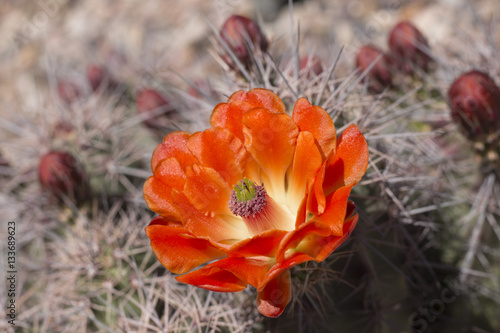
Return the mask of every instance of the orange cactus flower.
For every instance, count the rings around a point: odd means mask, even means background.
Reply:
[[[286,113],[284,104],[276,94],[264,89],[254,89],[248,92],[240,91],[233,94],[226,103],[217,104],[211,116],[211,128],[198,133],[174,132],[167,135],[153,153],[151,164],[153,175],[144,184],[144,198],[150,209],[158,214],[145,229],[154,252],[161,263],[173,273],[184,274],[176,277],[178,281],[217,292],[234,292],[243,290],[249,284],[258,290],[257,304],[259,312],[268,317],[278,317],[291,299],[290,267],[311,260],[322,261],[347,239],[359,218],[348,198],[351,188],[364,176],[368,161],[368,148],[364,137],[355,125],[351,125],[337,138],[333,121],[324,109],[312,105],[304,98],[297,100],[291,117]]]

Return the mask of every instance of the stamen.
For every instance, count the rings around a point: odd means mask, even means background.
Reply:
[[[254,217],[267,205],[266,195],[267,195],[263,185],[256,185],[249,179],[245,178],[233,187],[229,203],[229,208],[233,214],[247,218],[251,215]]]
[[[264,185],[256,185],[250,179],[245,178],[233,187],[229,203],[229,208],[234,215],[240,216],[245,223],[251,235],[256,235],[267,230],[277,229],[284,230],[293,230],[295,219],[286,209],[272,199],[265,190]]]

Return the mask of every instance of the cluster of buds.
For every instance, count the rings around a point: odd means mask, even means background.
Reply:
[[[392,75],[395,70],[401,71],[407,74],[413,74],[417,67],[427,72],[431,59],[428,52],[429,48],[426,38],[423,35],[413,24],[405,21],[399,23],[391,30],[388,42],[390,51],[386,54],[382,51],[374,46],[370,45],[366,45],[359,49],[356,59],[356,66],[359,70],[364,71],[371,67],[367,74],[367,78],[369,81],[368,87],[371,92],[378,93],[382,92],[384,89],[392,86]],[[363,81],[365,83],[366,77]]]
[[[88,195],[88,184],[85,172],[81,164],[70,154],[66,152],[56,151],[50,151],[41,157],[39,164],[38,171],[39,181],[42,187],[60,200],[66,197],[78,203],[86,199]]]
[[[253,54],[258,50],[262,52],[266,52],[268,47],[268,43],[267,39],[256,22],[246,17],[239,15],[232,15],[224,23],[220,31],[220,37],[238,60],[247,67],[251,66]],[[223,54],[222,57],[224,60],[230,67],[235,68],[235,65],[228,54]]]
[[[462,75],[455,80],[449,91],[449,98],[451,106],[451,115],[454,121],[459,125],[466,136],[473,141],[491,141],[492,136],[498,138],[500,130],[500,90],[491,77],[485,73],[475,70],[473,70]]]

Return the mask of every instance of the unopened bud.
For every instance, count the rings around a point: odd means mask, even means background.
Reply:
[[[313,74],[316,76],[320,75],[323,71],[323,67],[320,58],[316,56],[312,55],[310,56],[305,56],[300,59],[299,68],[302,71],[306,71],[306,75],[309,79]]]
[[[77,201],[85,199],[87,194],[87,186],[85,174],[83,168],[71,154],[64,152],[52,151],[42,156],[40,160],[38,171],[39,179],[41,186],[60,199],[65,196]]]
[[[480,140],[493,133],[500,131],[500,89],[496,86],[494,81],[486,74],[477,70],[473,70],[462,75],[453,83],[449,91],[449,96],[451,107],[451,113],[453,120],[461,126],[467,137],[474,140]]]
[[[168,112],[172,112],[174,111],[170,104],[165,97],[155,90],[151,89],[145,89],[140,91],[137,95],[137,108],[139,113],[144,117],[143,123],[149,128],[154,129],[158,129],[165,128],[169,127],[169,119],[164,115]]]
[[[66,103],[66,104],[70,104],[74,102],[80,98],[81,94],[80,90],[78,86],[72,82],[66,81],[59,81],[57,85],[57,88],[58,94],[62,101]]]
[[[248,66],[251,64],[251,55],[257,48],[264,52],[267,50],[268,42],[257,23],[246,17],[238,15],[233,15],[227,19],[220,30],[220,36],[238,59],[245,65]],[[223,57],[227,63],[230,60],[226,57]]]
[[[95,92],[101,88],[103,84],[105,89],[113,89],[116,87],[116,83],[113,81],[109,72],[105,67],[98,65],[93,64],[87,67],[87,79],[93,91]]]
[[[392,85],[391,70],[391,66],[389,58],[382,51],[375,47],[370,45],[366,45],[361,48],[358,53],[356,59],[356,66],[363,72],[372,65],[365,78],[363,78],[363,82],[368,81],[368,88],[371,92],[378,93],[382,92],[386,87],[390,87]]]
[[[431,59],[428,53],[429,47],[427,40],[419,30],[411,23],[404,21],[397,24],[391,31],[389,37],[390,56],[395,66],[400,70],[413,75],[416,66],[426,71],[428,70]]]

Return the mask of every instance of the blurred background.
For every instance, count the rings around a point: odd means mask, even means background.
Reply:
[[[476,68],[500,83],[498,0],[469,1],[327,0],[275,1],[212,0],[160,1],[3,0],[0,5],[0,190],[2,267],[7,265],[7,221],[16,221],[17,307],[16,327],[1,319],[0,330],[8,332],[468,332],[500,332],[500,176],[498,128],[481,136],[471,136],[451,115],[449,88],[459,75]],[[198,131],[209,127],[210,111],[234,92],[262,86],[277,92],[291,112],[296,96],[304,96],[329,111],[339,132],[353,122],[361,128],[370,146],[370,167],[351,197],[358,209],[360,221],[350,240],[325,262],[301,265],[292,271],[295,293],[291,304],[279,319],[265,319],[255,311],[255,289],[233,294],[218,294],[177,283],[155,258],[144,230],[153,215],[142,199],[142,185],[151,173],[149,165],[152,152],[166,134],[174,130]],[[429,67],[404,72],[391,69],[392,84],[374,90],[369,80],[381,79],[355,61],[362,47],[369,44],[389,54],[388,33],[401,21],[411,21],[426,38]],[[220,44],[219,30],[228,17],[236,13],[254,19],[269,42],[268,52],[257,52],[249,66],[237,67]],[[0,290],[1,305],[9,303],[6,281],[2,279]]]

